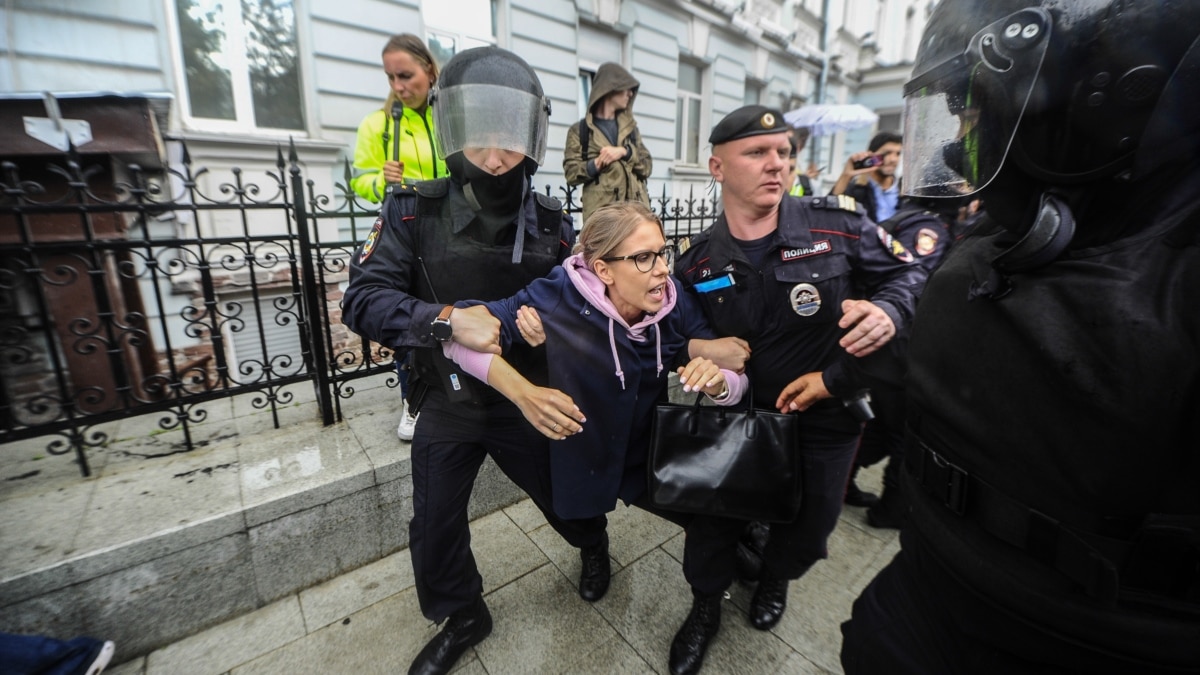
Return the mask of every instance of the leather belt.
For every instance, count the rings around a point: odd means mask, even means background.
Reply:
[[[1115,604],[1120,587],[1119,566],[1132,548],[1129,542],[1079,532],[1064,525],[1057,520],[1017,501],[947,459],[910,432],[905,466],[925,492],[955,514],[969,519],[994,536],[1025,551],[1032,557],[1050,566],[1082,586],[1090,596],[1109,604]]]

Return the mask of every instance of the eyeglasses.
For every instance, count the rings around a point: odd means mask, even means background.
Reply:
[[[662,258],[669,270],[672,266],[674,261],[676,251],[674,246],[668,245],[659,251],[646,251],[624,256],[614,256],[600,258],[606,262],[613,262],[625,260],[632,260],[639,272],[648,273],[652,271],[658,259]]]

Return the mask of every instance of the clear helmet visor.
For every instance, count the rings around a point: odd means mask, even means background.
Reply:
[[[964,53],[928,68],[905,85],[905,112],[903,169],[905,194],[921,197],[955,197],[973,194],[990,184],[1002,166],[1036,82],[1049,43],[1051,20],[1042,9],[1025,9],[986,27],[973,37]]]
[[[435,127],[435,136],[441,156],[445,157],[469,148],[496,148],[520,153],[532,159],[540,166],[544,160],[549,111],[549,104],[544,98],[510,87],[486,84],[464,84],[436,90],[431,97]]]

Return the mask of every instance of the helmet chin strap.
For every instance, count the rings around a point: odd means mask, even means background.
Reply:
[[[1075,233],[1075,218],[1065,199],[1056,193],[1049,191],[1042,194],[1037,215],[1031,226],[1018,242],[994,258],[987,279],[972,284],[968,299],[984,298],[993,300],[1002,298],[1013,290],[1011,275],[1036,269],[1050,263],[1066,250]]]

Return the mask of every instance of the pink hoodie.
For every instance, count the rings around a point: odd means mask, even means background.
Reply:
[[[643,342],[647,339],[646,332],[651,326],[655,326],[657,374],[661,374],[663,367],[661,356],[661,341],[656,324],[674,309],[676,302],[675,284],[668,278],[664,284],[664,306],[656,314],[645,314],[641,320],[631,326],[620,314],[607,295],[604,283],[584,261],[582,254],[573,254],[562,263],[572,284],[585,300],[609,319],[609,343],[616,373],[624,390],[625,380],[615,340],[615,326],[619,325],[631,341]],[[453,342],[443,343],[444,354],[467,372],[485,383],[493,354],[476,352]],[[722,405],[731,405],[739,401],[746,388],[747,383],[744,376],[722,368],[729,391],[729,396],[716,402]]]

